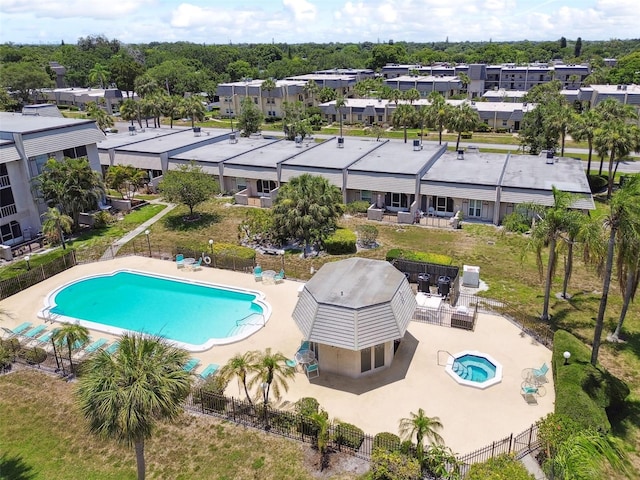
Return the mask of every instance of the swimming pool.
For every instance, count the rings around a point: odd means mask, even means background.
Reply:
[[[41,318],[54,321],[79,323],[88,328],[116,335],[128,332],[141,332],[164,337],[181,347],[193,352],[206,350],[215,345],[232,343],[246,338],[265,325],[271,315],[271,308],[261,292],[130,270],[119,270],[109,273],[86,277],[66,284],[49,293],[45,299],[45,307],[38,313]]]
[[[502,378],[502,365],[489,355],[481,352],[473,351],[463,351],[451,356],[448,361],[445,369],[449,375],[460,384],[483,389],[501,382]]]

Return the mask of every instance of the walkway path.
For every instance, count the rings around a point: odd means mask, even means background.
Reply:
[[[101,258],[101,260],[106,260],[114,258],[119,249],[134,238],[144,232],[147,228],[155,223],[177,206],[174,204],[168,203],[155,199],[148,203],[166,205],[166,208],[128,233],[124,236],[113,243],[105,252]]]
[[[532,454],[527,454],[520,460],[531,475],[532,474],[536,480],[548,480],[537,461],[533,458]]]

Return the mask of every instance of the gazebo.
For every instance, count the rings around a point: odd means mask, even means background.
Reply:
[[[305,339],[312,343],[321,372],[333,373],[355,378],[389,367],[395,354],[395,346],[403,337],[417,305],[413,292],[404,274],[387,262],[360,258],[352,258],[326,264],[319,269],[311,280],[304,285],[293,313],[293,318]]]

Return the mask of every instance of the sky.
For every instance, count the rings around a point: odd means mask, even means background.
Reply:
[[[114,0],[1,0],[0,5],[0,43],[33,44],[58,44],[62,41],[73,44],[81,37],[100,35],[126,43],[172,42],[183,41],[206,44],[247,43],[364,42],[412,41],[416,42],[449,41],[473,41],[556,40],[563,36],[568,39],[599,40],[640,38],[639,0],[294,0]]]

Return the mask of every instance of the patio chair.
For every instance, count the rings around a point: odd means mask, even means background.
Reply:
[[[547,383],[546,373],[547,373],[549,369],[548,365],[545,363],[538,369],[533,369],[532,372],[532,383],[533,383],[538,385],[543,383]]]
[[[119,346],[119,342],[114,342],[105,349],[105,352],[111,355],[114,353],[115,353]]]
[[[286,359],[285,363],[287,367],[294,369],[296,369],[298,365],[298,362],[294,359]]]
[[[176,255],[176,264],[178,269],[180,268],[184,268],[185,264],[184,263],[184,256],[183,254],[180,254]]]
[[[200,270],[201,268],[202,261],[202,257],[200,257],[197,262],[196,262],[189,266],[189,268],[193,271]]]
[[[212,363],[207,366],[199,375],[201,379],[205,380],[209,377],[216,374],[220,367],[218,364],[214,364]]]
[[[192,372],[200,363],[199,359],[192,358],[184,365],[183,369],[188,372]]]
[[[317,363],[312,363],[305,366],[305,371],[308,378],[309,379],[315,378],[319,376],[319,367]]]
[[[275,284],[282,282],[284,279],[285,274],[284,269],[281,269],[281,271],[275,275],[273,279]]]
[[[47,327],[43,324],[42,324],[30,330],[22,335],[25,339],[31,340],[35,339],[38,335],[42,334],[44,330],[46,330]]]
[[[254,277],[255,281],[262,281],[262,269],[260,265],[257,265],[254,269],[253,274],[254,272]]]
[[[529,404],[537,404],[537,400],[536,397],[541,397],[546,394],[546,390],[544,386],[534,384],[524,381],[521,385],[521,393],[525,399]]]

